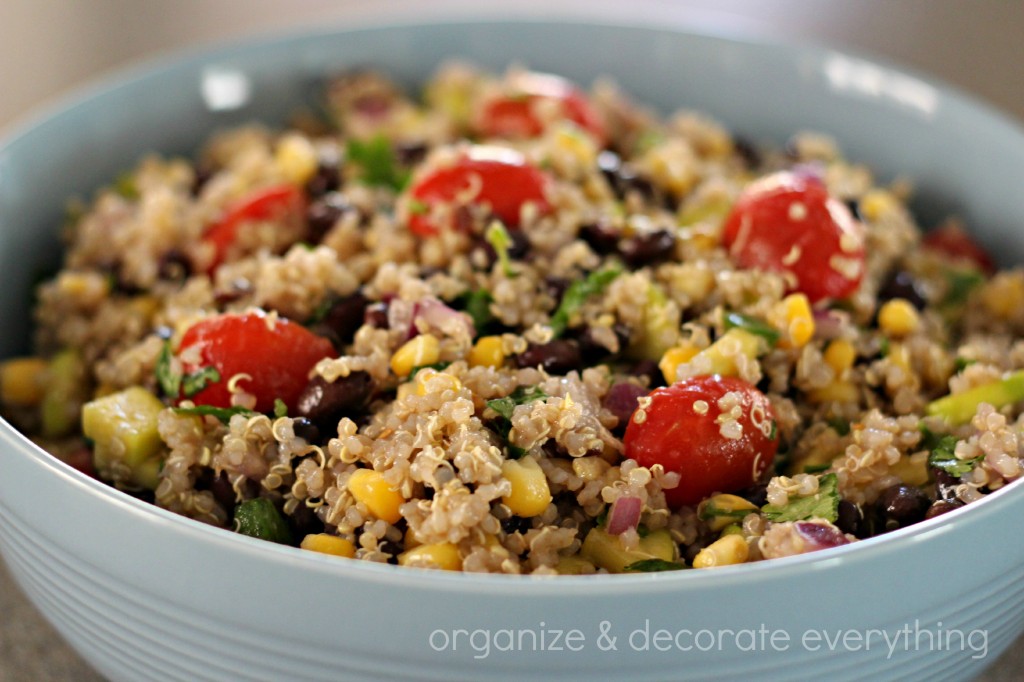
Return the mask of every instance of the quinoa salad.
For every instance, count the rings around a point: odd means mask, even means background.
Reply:
[[[33,354],[0,362],[0,407],[8,420],[65,463],[143,500],[204,523],[314,552],[413,567],[514,574],[592,574],[697,569],[765,560],[832,548],[901,528],[970,504],[1021,477],[1024,426],[1024,270],[1001,271],[956,219],[921,227],[907,208],[913,186],[904,178],[883,184],[823,132],[798,132],[782,147],[767,146],[688,108],[662,115],[631,99],[627,85],[600,79],[588,87],[517,66],[499,74],[455,62],[441,66],[416,97],[372,69],[327,78],[319,108],[299,112],[284,131],[255,124],[216,133],[193,160],[150,156],[68,212],[62,270],[38,286]]]

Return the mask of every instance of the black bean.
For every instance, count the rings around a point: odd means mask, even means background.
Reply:
[[[849,210],[851,214],[859,220],[863,219],[860,212],[859,207],[860,207],[859,200],[855,199],[847,199],[844,203]]]
[[[581,226],[579,234],[579,238],[589,245],[594,252],[603,255],[611,254],[618,252],[619,246],[620,231],[605,222],[598,222]]]
[[[366,310],[369,304],[368,300],[361,292],[356,292],[339,300],[330,307],[322,319],[322,324],[332,331],[341,344],[347,344],[351,342],[355,334],[364,323]]]
[[[926,520],[944,514],[960,507],[964,506],[964,503],[958,500],[954,501],[941,500],[937,500],[929,507],[924,517]]]
[[[709,544],[703,539],[699,539],[692,544],[682,546],[681,558],[683,558],[688,565],[692,565],[694,560],[699,553]]]
[[[767,483],[760,483],[743,490],[736,494],[758,507],[764,506],[767,502]],[[768,475],[767,470],[765,475]]]
[[[312,198],[318,198],[330,192],[335,192],[341,187],[341,176],[336,159],[321,159],[316,171],[313,176],[306,184],[306,192]]]
[[[902,270],[896,270],[890,274],[880,288],[878,298],[882,301],[887,301],[896,298],[903,298],[919,310],[923,310],[927,303],[919,284],[910,273]]]
[[[557,339],[545,344],[531,344],[526,351],[515,356],[515,362],[519,368],[541,367],[550,374],[564,374],[581,367],[583,361],[578,344],[574,340]]]
[[[357,210],[340,194],[336,192],[330,192],[310,203],[307,209],[306,216],[308,227],[308,236],[311,241],[318,242],[329,232],[343,215]]]
[[[642,360],[633,365],[629,370],[629,374],[638,377],[647,377],[650,387],[653,388],[665,385],[663,374],[658,366],[657,361],[651,360]]]
[[[428,147],[426,143],[422,141],[399,141],[394,146],[394,150],[396,161],[403,166],[412,166],[418,163],[424,159],[428,151]]]
[[[622,161],[621,157],[612,151],[604,150],[598,156],[597,163],[599,168],[617,197],[622,198],[630,191],[636,191],[646,198],[652,198],[655,193],[654,188],[650,181],[639,174],[631,164]]]
[[[560,302],[565,292],[572,283],[566,278],[554,276],[547,276],[544,280],[544,284],[546,292],[556,303]]]
[[[875,503],[886,529],[906,527],[923,520],[932,501],[921,491],[916,487],[899,484],[885,489],[881,493]]]
[[[323,432],[332,432],[336,429],[338,421],[343,417],[362,412],[373,392],[373,381],[369,374],[363,371],[355,371],[344,377],[340,377],[329,383],[320,376],[315,376],[307,385],[299,397],[296,410],[299,415],[310,420]]]
[[[585,363],[589,365],[596,364],[613,354],[605,346],[599,343],[595,338],[596,333],[594,327],[586,326],[576,330],[576,338]],[[626,348],[630,339],[630,329],[626,324],[617,323],[612,327],[619,344],[619,352]]]
[[[192,269],[191,262],[187,255],[178,249],[171,249],[163,254],[159,260],[158,269],[158,275],[162,280],[176,281],[180,281],[188,278],[192,273]]]
[[[318,517],[315,511],[301,501],[291,513],[285,519],[291,531],[291,535],[297,543],[308,534],[317,534],[322,533],[325,529],[324,524]]]
[[[517,532],[525,534],[532,527],[532,523],[531,519],[513,515],[501,521],[501,528],[505,533],[510,534]]]
[[[377,549],[383,553],[389,555],[388,563],[397,564],[397,557],[404,551],[404,547],[400,543],[389,540],[385,540],[379,543]]]
[[[215,174],[215,170],[211,167],[207,165],[199,165],[194,168],[194,174],[191,189],[192,196],[198,196],[205,185]]]
[[[363,323],[379,329],[389,329],[388,308],[388,304],[384,302],[377,302],[368,305],[365,309]]]
[[[858,531],[863,531],[862,526],[863,514],[859,506],[847,500],[840,500],[838,507],[838,513],[836,525],[842,532],[852,534],[860,537]]]
[[[320,432],[316,425],[305,417],[297,417],[293,419],[293,430],[296,436],[303,439],[310,444],[316,444],[320,442]]]
[[[675,236],[667,230],[658,230],[634,235],[623,240],[618,247],[623,258],[630,266],[637,268],[667,260],[672,257],[675,243]]]
[[[210,480],[207,485],[206,481],[200,480],[196,480],[196,488],[201,490],[204,486],[211,492],[214,498],[220,506],[229,511],[234,509],[237,501],[236,494],[229,480],[227,473],[222,471],[219,475],[213,477],[213,469],[204,469],[204,474],[208,473]]]
[[[951,502],[958,500],[956,489],[960,483],[959,479],[953,476],[944,470],[933,468],[932,473],[936,482],[936,499]]]
[[[748,139],[741,136],[734,137],[734,148],[738,155],[743,159],[744,163],[748,169],[755,169],[759,168],[763,160],[759,149]]]
[[[618,422],[612,433],[620,436],[624,433],[630,418],[637,408],[639,398],[648,394],[647,389],[631,382],[621,382],[612,386],[604,397],[602,403],[604,407],[617,417]]]

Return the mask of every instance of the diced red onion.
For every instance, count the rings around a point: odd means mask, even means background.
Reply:
[[[395,297],[389,303],[387,311],[389,329],[398,330],[405,330],[407,339],[417,334],[413,324],[414,317],[417,311],[418,303],[408,301]]]
[[[840,337],[843,329],[846,325],[848,320],[848,315],[842,311],[838,311],[829,309],[814,310],[813,316],[815,323],[814,338],[824,340],[832,340]]]
[[[794,528],[795,532],[805,541],[805,551],[814,551],[849,544],[849,541],[843,533],[833,525],[808,522],[796,522]]]
[[[823,163],[819,161],[808,161],[794,165],[791,170],[796,175],[819,180],[823,180],[825,176],[825,167]]]
[[[413,322],[417,318],[423,319],[429,326],[440,330],[445,328],[450,320],[456,320],[464,326],[470,338],[474,337],[476,333],[475,327],[469,315],[451,308],[438,299],[434,298],[424,298],[417,302],[413,315]]]
[[[610,388],[603,401],[603,406],[619,419],[617,428],[624,429],[627,425],[629,420],[637,408],[639,398],[647,394],[648,390],[636,384],[629,382],[622,382],[614,385]]]
[[[618,535],[626,531],[637,527],[641,518],[642,502],[640,498],[629,496],[618,497],[613,503],[609,515],[606,529],[609,534]]]

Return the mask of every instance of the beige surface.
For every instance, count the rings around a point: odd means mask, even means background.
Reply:
[[[593,0],[520,0],[515,3],[489,3],[484,11],[495,14],[510,6],[521,12],[613,18],[620,15],[647,17],[655,15],[667,23],[713,30],[806,39],[876,54],[941,77],[1024,120],[1024,80],[1018,71],[1024,58],[1020,40],[1024,25],[1024,3],[1019,0],[782,0],[631,0],[627,3]],[[270,0],[179,0],[173,3],[143,0],[0,0],[0,129],[27,112],[95,74],[155,54],[258,32],[281,31],[302,24],[438,16],[481,3],[404,0],[305,0],[299,3]],[[0,565],[0,682],[90,682],[99,679],[59,638],[13,584],[4,568]],[[1024,637],[981,678],[990,682],[1016,682],[1024,677]]]

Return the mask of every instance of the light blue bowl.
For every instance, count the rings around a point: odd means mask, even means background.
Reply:
[[[617,680],[750,679],[768,680],[965,679],[979,672],[1024,630],[1024,493],[1014,484],[977,504],[904,530],[820,554],[717,570],[613,577],[540,579],[427,572],[338,560],[245,538],[184,519],[121,494],[57,462],[2,422],[0,436],[0,548],[14,576],[40,610],[90,663],[113,680],[337,679],[434,680],[613,679]],[[57,234],[66,197],[87,194],[151,150],[188,153],[213,130],[254,119],[280,123],[326,72],[354,65],[377,64],[410,85],[423,81],[442,59],[460,55],[497,70],[514,61],[586,82],[608,74],[638,98],[667,111],[682,105],[707,111],[746,137],[781,142],[796,130],[815,129],[834,133],[849,157],[867,162],[884,177],[912,177],[926,222],[955,209],[1004,262],[1024,261],[1024,134],[1001,116],[942,85],[870,60],[822,49],[760,44],[639,27],[526,22],[419,25],[318,33],[244,45],[166,61],[103,83],[0,145],[0,272],[4,272],[0,358],[27,350],[32,276],[59,261]]]

